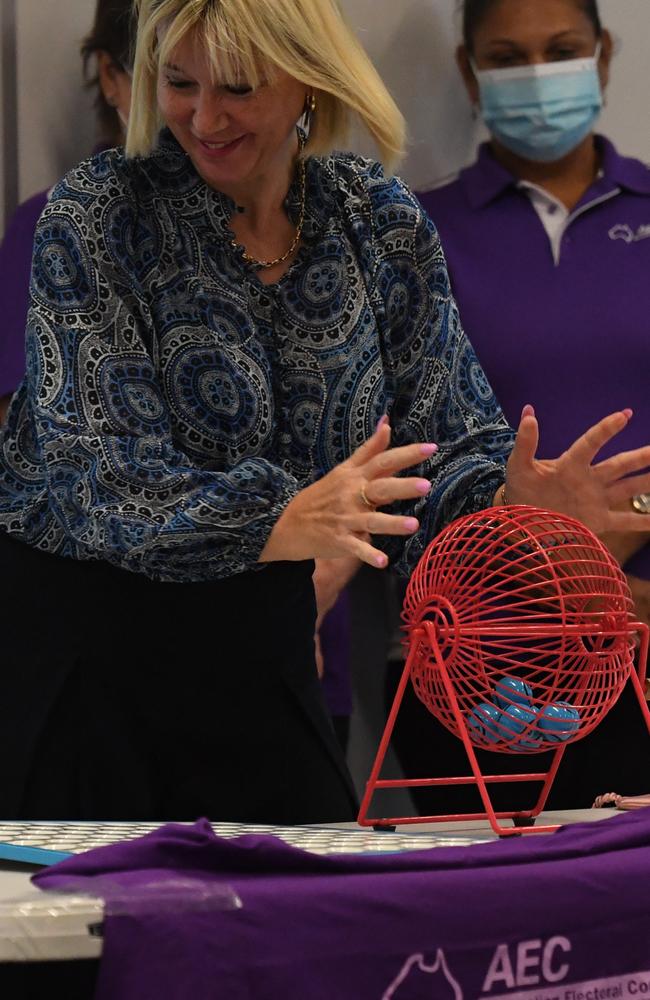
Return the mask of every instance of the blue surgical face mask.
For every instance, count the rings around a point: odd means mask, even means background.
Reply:
[[[568,154],[589,134],[600,112],[603,102],[598,71],[600,43],[594,57],[492,70],[478,70],[473,66],[480,90],[480,105],[482,116],[489,131],[505,148],[526,159],[543,162],[553,162]]]

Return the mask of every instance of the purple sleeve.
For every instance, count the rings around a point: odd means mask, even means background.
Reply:
[[[25,371],[25,334],[29,297],[29,284],[31,268],[33,238],[36,224],[47,202],[47,192],[40,192],[19,206],[10,221],[0,248],[0,397],[13,393],[22,379]]]
[[[330,714],[334,716],[343,716],[350,715],[352,711],[352,701],[350,671],[350,650],[351,634],[350,603],[348,591],[344,590],[340,595],[336,603],[325,617],[320,630],[321,647],[324,661],[324,672],[322,683],[324,697]]]

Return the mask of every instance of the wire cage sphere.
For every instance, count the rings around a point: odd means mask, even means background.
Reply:
[[[476,746],[496,751],[531,753],[558,748],[561,742],[574,742],[591,732],[617,700],[633,668],[635,651],[634,606],[625,576],[607,548],[582,523],[563,515],[527,506],[490,508],[454,521],[433,540],[422,556],[408,584],[402,613],[409,644],[417,643],[409,674],[417,697],[449,731],[460,737],[459,717],[464,720],[470,740]]]

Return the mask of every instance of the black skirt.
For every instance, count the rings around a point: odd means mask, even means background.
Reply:
[[[354,819],[356,804],[352,784],[322,701],[313,652],[315,610],[311,562],[278,563],[224,580],[197,584],[158,583],[99,561],[82,562],[42,553],[0,533],[0,558],[2,589],[2,694],[0,698],[0,819],[187,821],[203,815],[215,820],[287,824]]]

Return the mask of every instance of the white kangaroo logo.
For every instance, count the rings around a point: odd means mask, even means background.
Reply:
[[[636,232],[627,224],[617,224],[610,229],[608,234],[611,240],[622,240],[628,244],[640,241],[644,239],[650,238],[650,224],[643,225],[639,226]]]
[[[427,964],[422,953],[414,954],[408,958],[400,972],[382,996],[382,1000],[391,1000],[408,977],[414,968],[424,973],[431,974],[442,972],[453,991],[454,1000],[463,1000],[463,993],[461,987],[450,971],[443,950],[438,948],[434,964]]]

